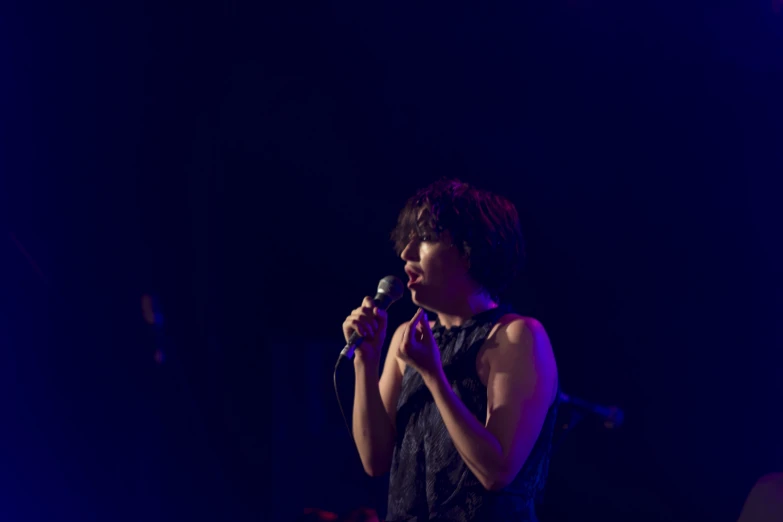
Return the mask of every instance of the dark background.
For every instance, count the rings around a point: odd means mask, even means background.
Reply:
[[[403,274],[387,238],[398,210],[414,190],[442,176],[454,176],[511,197],[520,211],[529,251],[527,271],[513,298],[516,308],[543,321],[554,343],[564,390],[587,400],[623,407],[628,422],[614,431],[589,418],[568,434],[557,451],[542,515],[547,520],[736,520],[747,491],[762,473],[783,469],[781,398],[780,146],[783,141],[783,15],[780,2],[618,2],[536,0],[507,7],[351,2],[124,2],[89,5],[4,1],[0,18],[0,216],[1,220],[0,427],[0,517],[4,520],[291,520],[305,505],[343,512],[361,504],[385,510],[385,481],[365,477],[340,415],[332,386],[332,368],[342,344],[340,322],[386,274]],[[140,300],[144,293],[158,295],[166,322],[156,330],[142,320]],[[391,328],[413,314],[408,300],[391,308]],[[352,380],[348,369],[338,376],[348,399]],[[156,348],[166,355],[162,365],[153,360]]]

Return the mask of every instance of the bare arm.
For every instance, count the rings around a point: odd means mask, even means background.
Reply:
[[[357,351],[354,361],[355,375],[355,389],[353,415],[353,435],[365,471],[372,476],[381,476],[390,470],[396,435],[395,427],[396,407],[402,379],[402,367],[396,356],[405,324],[397,329],[392,337],[380,381],[378,377],[379,369],[379,361],[365,358]]]
[[[556,391],[557,373],[553,352],[543,327],[535,321],[520,318],[498,328],[495,346],[485,352],[489,362],[488,393],[488,412],[485,426],[472,414],[455,394],[442,372],[424,378],[457,450],[467,465],[487,490],[501,489],[511,482],[523,466],[539,434]]]

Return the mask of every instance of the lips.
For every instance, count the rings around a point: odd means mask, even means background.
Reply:
[[[406,266],[405,271],[409,278],[408,287],[410,287],[415,284],[419,283],[422,277],[422,274]]]

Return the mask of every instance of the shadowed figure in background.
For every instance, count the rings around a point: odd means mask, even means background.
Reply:
[[[365,471],[374,477],[390,472],[387,521],[437,520],[460,521],[487,520],[536,521],[534,504],[546,481],[558,401],[558,378],[554,355],[545,328],[535,319],[518,315],[499,300],[519,273],[523,255],[523,242],[517,211],[508,199],[455,180],[441,180],[417,192],[402,209],[392,236],[409,278],[408,287],[418,312],[394,332],[381,373],[381,350],[386,336],[387,316],[369,297],[347,317],[342,328],[347,341],[355,330],[365,337],[355,354],[355,393],[353,415],[353,435]]]

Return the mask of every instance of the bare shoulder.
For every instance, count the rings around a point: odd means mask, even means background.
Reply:
[[[520,355],[535,349],[552,349],[544,327],[536,319],[511,313],[502,316],[493,327],[480,351],[479,356],[485,363],[489,363],[491,359],[513,355]]]
[[[554,355],[551,343],[545,327],[537,319],[513,314],[508,314],[502,318],[498,325],[497,335],[498,353],[502,358],[515,357],[522,357],[545,366],[551,365],[554,371],[555,367]]]
[[[509,313],[500,318],[490,333],[489,338],[494,340],[498,348],[505,349],[514,349],[520,346],[526,346],[533,347],[533,345],[551,349],[549,338],[544,326],[535,318],[523,316],[517,314]]]
[[[539,320],[532,317],[527,317],[516,314],[505,314],[498,322],[495,326],[495,333],[501,340],[505,340],[513,344],[528,340],[549,345],[549,335],[547,335],[546,330]]]
[[[545,328],[537,319],[516,314],[505,314],[498,322],[490,333],[481,354],[479,363],[487,374],[494,368],[501,369],[505,372],[525,374],[532,371],[544,380],[553,382],[553,389],[557,389],[557,367],[551,343]]]

